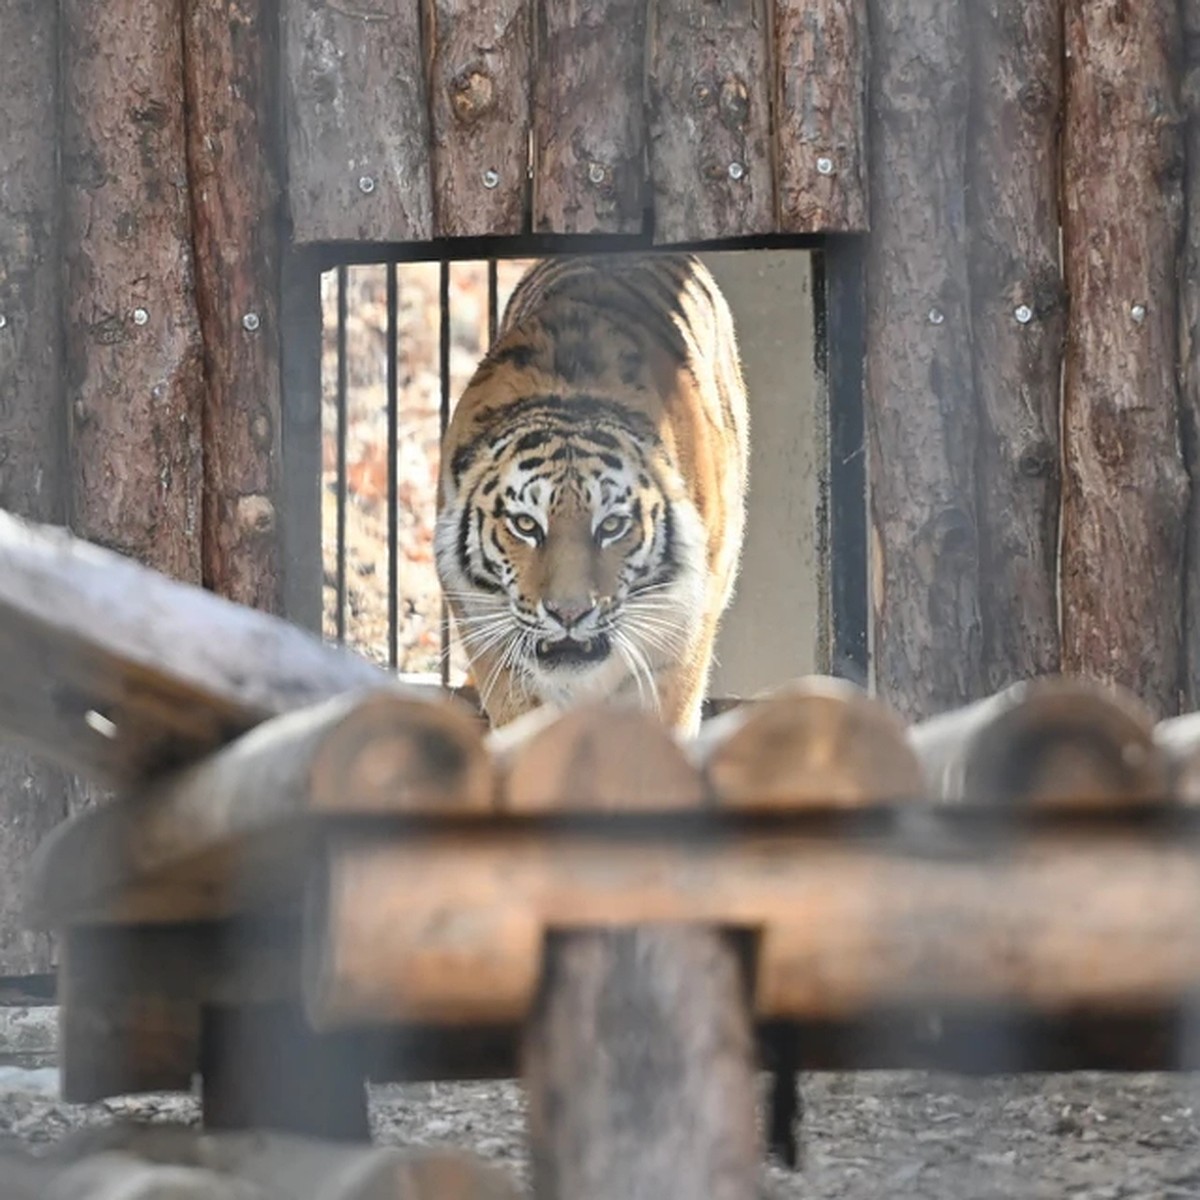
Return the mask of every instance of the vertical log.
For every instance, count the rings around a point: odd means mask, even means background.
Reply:
[[[62,9],[63,158],[66,242],[65,297],[73,525],[79,534],[133,556],[179,579],[200,579],[202,354],[194,301],[191,235],[186,188],[181,21],[179,0],[63,0]]]
[[[1184,237],[1179,274],[1180,300],[1180,371],[1183,447],[1191,488],[1186,528],[1184,604],[1183,608],[1184,666],[1183,688],[1184,708],[1190,711],[1200,710],[1200,0],[1182,0],[1181,9],[1186,59],[1182,94],[1185,118],[1186,180]]]
[[[427,0],[426,27],[433,165],[434,225],[439,237],[523,233],[528,195],[528,149],[532,63],[531,0]]]
[[[760,1152],[755,1124],[757,1095],[755,1052],[747,986],[736,950],[722,934],[697,929],[650,927],[644,929],[574,933],[551,942],[543,996],[526,1038],[524,1067],[528,1094],[533,1186],[538,1200],[625,1200],[629,1197],[654,1197],[658,1200],[751,1200],[757,1193]]]
[[[0,30],[21,32],[0,39],[0,155],[4,175],[0,187],[0,507],[39,521],[62,523],[64,515],[65,412],[62,401],[57,150],[54,132],[57,116],[57,10],[42,0],[0,0]],[[22,917],[24,865],[40,841],[67,812],[62,775],[27,755],[6,747],[0,750],[0,974],[45,972],[50,966],[50,940],[45,934],[26,931]]]
[[[273,150],[276,120],[272,82],[277,77],[272,4],[230,7],[224,0],[185,0],[185,76],[189,117],[187,153],[195,241],[198,312],[205,350],[207,388],[204,409],[203,583],[237,602],[278,613],[282,602],[280,523],[277,517],[280,441],[278,171]]]
[[[974,119],[970,133],[968,207],[975,385],[979,401],[978,504],[984,681],[989,692],[1021,679],[1056,672],[1060,662],[1057,603],[1060,377],[1065,307],[1059,262],[1058,219],[1058,119],[1062,95],[1062,0],[999,0],[995,3],[969,5]]]
[[[867,33],[867,0],[774,0],[774,27],[776,54],[776,118],[778,157],[779,228],[787,233],[864,231],[867,224],[866,135]]]
[[[534,119],[533,228],[539,232],[639,234],[645,205],[645,117],[643,94],[646,6],[643,0],[577,0],[568,4],[544,0],[539,6]]]
[[[648,38],[649,159],[655,210],[654,238],[661,244],[770,232],[774,226],[774,187],[770,119],[768,16],[766,0],[735,0],[719,5],[683,0],[657,0],[651,5]]]
[[[329,0],[283,0],[288,195],[293,236],[297,243],[336,240],[381,241],[424,241],[432,237],[432,199],[429,165],[429,126],[420,37],[420,6],[413,0],[359,0],[351,5]]]
[[[970,699],[982,691],[974,453],[978,425],[972,377],[966,217],[964,200],[968,98],[968,51],[962,6],[955,0],[872,0],[869,17],[872,34],[872,96],[870,127],[871,230],[867,256],[867,332],[866,397],[872,537],[871,555],[875,675],[879,693],[909,718],[919,718]]]
[[[1062,599],[1064,668],[1125,685],[1163,716],[1177,710],[1181,675],[1182,536],[1187,489],[1180,448],[1175,271],[1181,224],[1182,149],[1175,59],[1180,36],[1178,5],[1171,0],[1069,2],[1067,6],[1063,191],[1064,262],[1071,301],[1064,380],[1064,479],[1062,525]]]

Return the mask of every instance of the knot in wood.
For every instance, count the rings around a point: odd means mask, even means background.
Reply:
[[[1052,104],[1052,91],[1046,82],[1039,79],[1030,81],[1019,90],[1018,99],[1021,109],[1029,116],[1042,116],[1050,111]]]
[[[693,103],[696,107],[707,107],[713,103],[715,96],[715,90],[709,81],[699,80],[694,83],[691,94]]]
[[[238,525],[243,531],[259,535],[270,533],[275,528],[275,508],[266,496],[259,494],[251,494],[237,498],[236,517]]]
[[[491,75],[478,63],[467,66],[456,73],[449,85],[451,105],[457,120],[464,123],[473,123],[495,106],[495,88]]]
[[[252,437],[257,447],[265,450],[270,448],[272,433],[272,423],[268,414],[261,411],[252,418],[250,429]]]
[[[720,93],[719,104],[719,112],[721,123],[731,130],[739,130],[744,128],[748,122],[750,107],[750,96],[748,86],[739,77],[731,77],[723,82]]]
[[[1047,443],[1039,440],[1027,446],[1019,456],[1017,462],[1018,471],[1024,478],[1051,478],[1057,475],[1057,458],[1054,448]]]

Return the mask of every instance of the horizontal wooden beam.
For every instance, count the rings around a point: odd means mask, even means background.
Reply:
[[[905,825],[891,838],[726,830],[718,836],[636,828],[604,837],[576,831],[460,831],[375,840],[349,837],[335,841],[310,898],[304,982],[312,1020],[329,1030],[366,1022],[441,1020],[460,1023],[519,1021],[529,1012],[540,976],[543,939],[548,932],[678,922],[747,931],[758,938],[755,1006],[760,1019],[845,1019],[885,1004],[1015,1004],[1043,1013],[1124,1011],[1176,1001],[1200,986],[1200,848],[1193,841],[1116,833],[1110,823],[1051,825],[997,842],[981,824],[969,835],[963,822],[947,821],[943,833],[905,844]]]

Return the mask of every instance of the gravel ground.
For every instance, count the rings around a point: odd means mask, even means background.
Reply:
[[[1021,1200],[1179,1200],[1200,1196],[1200,1143],[1195,1112],[1200,1082],[1191,1076],[1086,1074],[977,1080],[907,1072],[811,1076],[803,1085],[806,1107],[803,1167],[796,1173],[767,1168],[763,1195],[774,1200],[853,1200],[886,1196],[890,1200]],[[372,1118],[377,1141],[406,1146],[454,1146],[471,1150],[525,1178],[520,1090],[511,1084],[447,1085],[378,1086],[372,1092]],[[0,1140],[41,1148],[79,1127],[127,1118],[196,1123],[199,1109],[190,1097],[154,1096],[115,1100],[92,1106],[68,1106],[55,1100],[53,1071],[0,1070]]]

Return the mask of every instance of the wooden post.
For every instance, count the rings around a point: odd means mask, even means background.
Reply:
[[[868,204],[866,169],[867,0],[774,0],[774,19],[779,229],[788,232],[852,232],[866,229]]]
[[[1176,62],[1181,33],[1174,0],[1147,0],[1134,6],[1070,0],[1067,6],[1065,100],[1063,143],[1063,252],[1071,307],[1064,380],[1064,479],[1062,526],[1063,668],[1125,685],[1162,716],[1177,712],[1181,674],[1182,556],[1187,483],[1181,460],[1177,360],[1176,258],[1181,231],[1182,159]]]
[[[1200,0],[1181,0],[1185,60],[1182,90],[1186,165],[1184,235],[1178,276],[1180,313],[1179,320],[1182,445],[1191,488],[1185,535],[1185,570],[1183,604],[1183,706],[1187,709],[1200,709]]]
[[[645,184],[645,114],[643,98],[646,5],[640,0],[604,0],[586,5],[539,4],[538,58],[535,75],[533,229],[544,232],[637,234],[641,232],[647,199]]]
[[[39,521],[61,523],[65,518],[65,407],[63,402],[59,196],[56,137],[58,105],[58,7],[35,0],[0,0],[0,29],[12,32],[0,39],[0,148],[5,183],[0,188],[0,507]],[[0,861],[5,869],[0,884],[0,973],[13,975],[48,971],[52,956],[48,937],[24,930],[20,912],[25,863],[39,842],[66,814],[65,780],[57,770],[7,745],[0,752]]]
[[[532,23],[531,0],[427,0],[425,7],[426,57],[429,63],[430,130],[432,137],[434,225],[438,236],[473,236],[523,233],[529,190],[528,174]]]
[[[868,431],[875,678],[879,694],[908,718],[920,718],[983,693],[974,453],[978,428],[972,366],[965,207],[967,118],[969,109],[968,48],[964,7],[955,0],[871,0],[869,15],[872,43],[870,127],[871,232],[867,257],[866,421]]]
[[[1060,375],[1065,307],[1058,248],[1058,127],[1062,90],[1062,0],[1001,0],[997,3],[968,5],[975,117],[968,144],[970,253],[975,386],[980,410],[977,493],[980,546],[980,606],[983,634],[983,677],[987,691],[997,690],[1015,681],[1058,671],[1060,654],[1057,607]]]
[[[277,38],[270,5],[230,6],[222,0],[184,0],[184,66],[189,117],[187,153],[196,256],[196,295],[206,360],[206,389],[204,405],[202,575],[206,586],[241,603],[278,613],[282,605],[281,520],[279,514],[280,428],[278,174],[276,131]]]
[[[756,1195],[761,1152],[755,1122],[757,1103],[756,1060],[744,969],[732,940],[702,929],[646,927],[635,930],[579,933],[551,939],[540,1003],[527,1028],[523,1071],[528,1091],[533,1184],[537,1200],[623,1200],[634,1195],[674,1200],[749,1200]]]
[[[87,538],[115,547],[180,579],[201,580],[201,414],[203,399],[202,345],[195,306],[191,224],[187,198],[180,0],[66,0],[62,5],[62,154],[65,208],[65,323],[69,405],[73,527]]]
[[[647,43],[647,82],[650,119],[649,165],[654,197],[654,241],[666,243],[772,232],[774,225],[774,167],[771,147],[768,19],[767,0],[736,0],[727,4],[698,6],[688,0],[662,0],[651,7]]]

